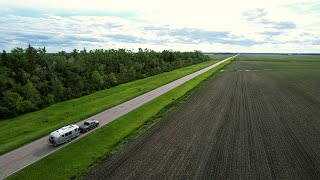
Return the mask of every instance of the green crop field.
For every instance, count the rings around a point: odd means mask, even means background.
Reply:
[[[150,127],[155,122],[159,120],[165,113],[169,109],[189,95],[191,90],[197,89],[203,81],[207,79],[222,68],[232,62],[230,60],[204,73],[178,87],[159,97],[135,110],[108,124],[94,132],[63,148],[57,152],[29,166],[17,173],[9,177],[8,179],[66,179],[75,178],[85,172],[88,168],[109,155],[119,147],[118,145],[122,143],[132,136],[136,136]]]
[[[191,73],[201,69],[217,62],[217,60],[210,61],[187,67],[143,79],[128,83],[112,88],[94,93],[80,98],[74,99],[59,103],[38,111],[29,113],[13,118],[0,121],[0,154],[4,154],[4,153],[14,149],[48,134],[52,131],[68,124],[74,123],[124,102],[165,84]]]

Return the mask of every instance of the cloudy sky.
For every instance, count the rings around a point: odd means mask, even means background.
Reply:
[[[279,52],[320,53],[320,0],[284,0],[280,1],[266,0],[181,0],[78,0],[0,0],[0,49],[10,50],[16,47],[26,47],[29,43],[33,46],[38,47],[45,46],[49,52],[70,51],[75,48],[80,49],[111,49],[124,48],[136,51],[139,47],[153,49],[159,51],[167,49],[186,51],[200,50],[204,52]]]

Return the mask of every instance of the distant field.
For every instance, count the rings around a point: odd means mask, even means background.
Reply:
[[[222,60],[235,55],[237,54],[206,54],[213,59],[220,60]]]
[[[302,55],[292,56],[284,55],[259,55],[261,56],[253,55],[241,55],[239,58],[240,61],[236,62],[231,66],[229,66],[225,71],[236,71],[246,73],[255,73],[269,77],[274,79],[278,79],[282,85],[286,85],[290,88],[302,93],[300,95],[312,100],[320,103],[320,56]],[[268,60],[268,56],[269,56],[271,60]]]
[[[240,61],[234,62],[222,71],[218,73],[195,93],[187,101],[176,108],[150,131],[131,143],[120,153],[107,159],[93,169],[86,175],[84,179],[155,179],[159,176],[163,179],[320,179],[320,66],[318,56],[306,58],[302,56],[293,57],[275,57],[271,55],[269,61],[267,55],[255,56],[240,56]]]
[[[238,60],[255,61],[269,61],[267,62],[273,61],[278,62],[283,61],[287,62],[288,61],[301,61],[305,62],[310,61],[315,61],[319,62],[320,60],[320,55],[289,55],[271,54],[240,54],[242,55],[238,57]]]
[[[252,61],[254,60],[240,60],[237,62],[237,66],[232,66],[230,70],[296,70],[313,70],[311,69],[316,70],[319,68],[320,60],[316,61],[306,61],[302,62],[302,60],[289,61],[289,60],[283,61],[285,60],[277,61],[258,60]]]
[[[161,74],[121,85],[116,87],[94,93],[90,95],[55,104],[47,108],[10,119],[0,121],[0,154],[2,154],[48,134],[52,131],[70,123],[74,123],[86,118],[126,101],[174,80],[201,69],[217,62],[217,60],[214,60],[183,68],[166,73]]]

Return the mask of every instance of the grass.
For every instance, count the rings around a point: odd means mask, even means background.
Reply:
[[[168,110],[187,97],[193,89],[199,87],[203,81],[210,77],[220,69],[231,62],[230,60],[207,72],[202,74],[180,86],[155,99],[133,111],[112,122],[71,144],[35,163],[7,178],[10,179],[62,179],[79,178],[79,175],[83,174],[89,167],[94,165],[103,159],[107,157],[116,150],[121,149],[124,143],[133,137],[137,136],[148,129],[153,124],[161,118]]]
[[[26,114],[13,118],[0,121],[0,155],[12,150],[46,135],[55,130],[65,125],[77,122],[105,110],[115,106],[165,84],[184,76],[206,67],[217,62],[217,60],[210,61],[186,67],[169,72],[124,84],[108,89],[97,92],[89,95],[59,103],[53,105],[44,109]]]

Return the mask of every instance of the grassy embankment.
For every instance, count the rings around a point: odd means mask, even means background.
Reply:
[[[74,123],[117,105],[170,82],[184,76],[206,67],[217,62],[217,60],[210,61],[186,67],[169,72],[157,75],[147,78],[127,83],[108,89],[104,90],[82,97],[55,104],[39,111],[29,113],[13,118],[0,121],[0,155],[46,135],[52,131],[70,123]]]
[[[128,140],[136,137],[149,128],[156,122],[160,120],[163,115],[170,109],[186,98],[196,89],[200,87],[201,83],[225,66],[231,63],[231,60],[224,63],[176,88],[131,112],[112,122],[71,144],[65,147],[53,154],[27,167],[21,171],[9,177],[9,179],[66,179],[78,177],[90,167],[119,149],[121,149]]]

